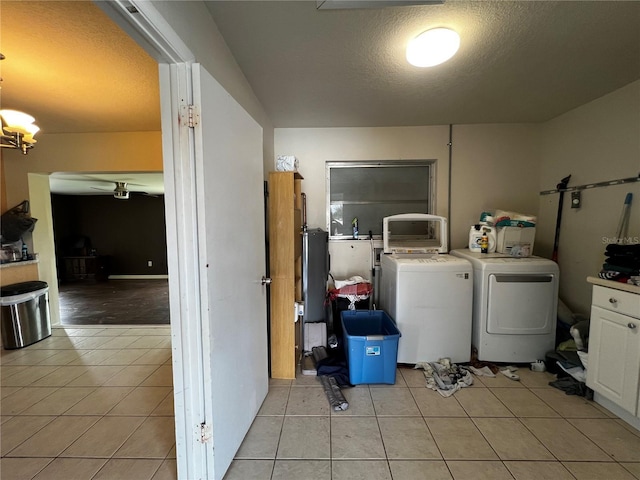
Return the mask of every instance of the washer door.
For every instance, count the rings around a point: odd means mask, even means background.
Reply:
[[[487,333],[494,334],[510,334],[517,335],[528,334],[532,335],[550,333],[554,327],[556,318],[557,299],[557,278],[551,274],[527,275],[505,274],[490,274],[488,278],[489,286],[488,292]]]

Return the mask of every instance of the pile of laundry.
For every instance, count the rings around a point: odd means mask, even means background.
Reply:
[[[605,255],[605,262],[598,276],[604,279],[617,281],[636,285],[640,285],[640,244],[610,244],[606,246]]]
[[[452,363],[449,358],[443,358],[435,362],[420,362],[415,365],[415,369],[423,369],[427,387],[438,392],[444,397],[449,397],[462,388],[473,385],[473,379],[469,371]]]

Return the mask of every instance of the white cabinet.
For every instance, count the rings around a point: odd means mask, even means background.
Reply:
[[[587,374],[587,385],[595,391],[636,417],[640,415],[640,294],[629,291],[624,291],[594,284],[591,313],[589,341],[589,356]]]

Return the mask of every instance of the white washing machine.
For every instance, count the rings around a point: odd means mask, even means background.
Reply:
[[[468,260],[473,266],[473,329],[472,342],[478,351],[478,359],[491,362],[527,363],[544,358],[546,353],[555,348],[555,335],[559,279],[559,270],[557,264],[550,260],[536,256],[519,258],[497,253],[489,254],[475,253],[466,249],[450,251],[451,255]]]
[[[420,362],[436,361],[447,356],[454,363],[470,361],[472,321],[472,266],[469,261],[438,252],[446,251],[446,219],[428,215],[410,214],[385,218],[383,232],[385,253],[380,257],[380,305],[394,320],[401,333],[398,346],[398,363],[414,364]],[[437,222],[441,226],[439,235],[431,229],[424,248],[420,248],[420,240],[414,237],[409,241],[394,244],[391,238],[394,227],[387,227],[387,221],[408,222]],[[414,232],[413,228],[402,226],[395,229],[403,233]]]

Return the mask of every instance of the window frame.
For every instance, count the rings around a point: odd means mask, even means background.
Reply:
[[[355,161],[325,161],[325,194],[326,216],[326,226],[329,236],[329,240],[353,240],[353,237],[349,235],[334,235],[331,229],[331,169],[355,168],[428,167],[428,182],[426,199],[428,203],[428,212],[397,212],[400,213],[424,213],[435,214],[436,210],[436,185],[437,173],[436,169],[437,163],[437,159],[412,159],[410,160],[377,160]],[[359,237],[361,239],[368,239],[368,233],[361,231]],[[382,239],[382,234],[374,234],[373,239]],[[372,201],[357,202],[370,205],[378,202]],[[414,201],[407,200],[392,202],[413,203],[417,203]],[[423,197],[416,200],[425,200]],[[382,201],[378,203],[386,203]]]

